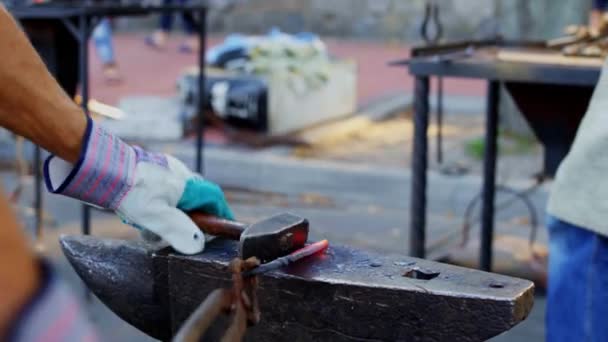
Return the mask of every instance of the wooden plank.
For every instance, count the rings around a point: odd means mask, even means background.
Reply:
[[[595,67],[602,67],[604,63],[604,60],[600,58],[565,56],[561,53],[550,51],[532,51],[508,49],[502,49],[497,52],[497,59],[502,61],[511,62],[520,62],[542,64],[550,64],[568,66]]]

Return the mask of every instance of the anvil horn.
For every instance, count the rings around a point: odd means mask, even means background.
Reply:
[[[171,337],[170,313],[169,308],[164,306],[155,289],[155,275],[152,254],[159,248],[143,242],[116,240],[102,240],[89,236],[62,236],[60,240],[61,246],[65,255],[77,273],[93,293],[116,314],[122,319],[151,336],[158,339],[165,340]]]
[[[508,330],[526,318],[532,308],[534,285],[529,281],[402,256],[382,255],[334,245],[323,255],[316,255],[291,266],[260,276],[258,295],[262,314],[260,323],[248,330],[245,341],[402,341],[475,341],[486,340]],[[175,333],[210,292],[217,288],[230,286],[230,273],[226,266],[237,254],[237,244],[231,241],[213,241],[201,255],[186,256],[138,242],[107,240],[79,236],[62,238],[62,245],[66,255],[82,279],[99,298],[122,318],[147,334],[165,340]]]

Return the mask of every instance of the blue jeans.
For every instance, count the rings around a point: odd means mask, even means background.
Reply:
[[[594,0],[593,3],[593,7],[594,9],[604,11],[608,9],[608,1],[606,0]]]
[[[115,59],[114,54],[112,38],[112,29],[108,18],[103,18],[96,27],[93,32],[92,36],[94,43],[98,56],[104,65],[113,64],[115,63]]]
[[[187,12],[182,12],[181,16],[184,32],[188,35],[194,34],[195,26],[194,20],[192,14]],[[169,32],[171,31],[173,23],[173,13],[163,13],[160,17],[160,27],[162,31]],[[170,5],[175,0],[164,0],[162,5]],[[181,5],[187,3],[187,0],[176,0]]]
[[[567,341],[608,341],[608,239],[590,231],[565,222],[553,217],[549,217],[547,224],[549,232],[549,272],[547,302],[546,329],[546,340],[550,342]]]

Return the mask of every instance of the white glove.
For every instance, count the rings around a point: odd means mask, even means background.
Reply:
[[[99,207],[114,210],[127,223],[139,229],[149,230],[163,239],[178,251],[185,254],[194,254],[203,251],[205,246],[205,236],[201,231],[184,212],[196,209],[222,218],[233,219],[232,213],[219,186],[203,179],[191,171],[181,162],[170,156],[147,152],[140,148],[128,145],[88,119],[87,129],[83,141],[81,155],[75,166],[52,155],[46,161],[44,167],[46,185],[50,192],[65,195]]]

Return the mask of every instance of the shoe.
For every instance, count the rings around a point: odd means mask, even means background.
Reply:
[[[199,50],[199,42],[198,37],[194,36],[193,38],[192,36],[187,38],[186,39],[179,47],[179,52],[184,53],[189,53],[187,54],[193,53],[197,53]]]
[[[150,47],[159,50],[164,50],[165,48],[165,46],[158,43],[157,40],[155,40],[153,36],[146,36],[144,40],[145,44]]]
[[[103,73],[106,83],[110,85],[116,85],[121,83],[123,79],[117,67],[113,65],[107,65],[109,66],[104,66],[103,71]]]
[[[194,48],[188,44],[184,43],[179,45],[178,51],[181,53],[190,54],[196,52]]]

